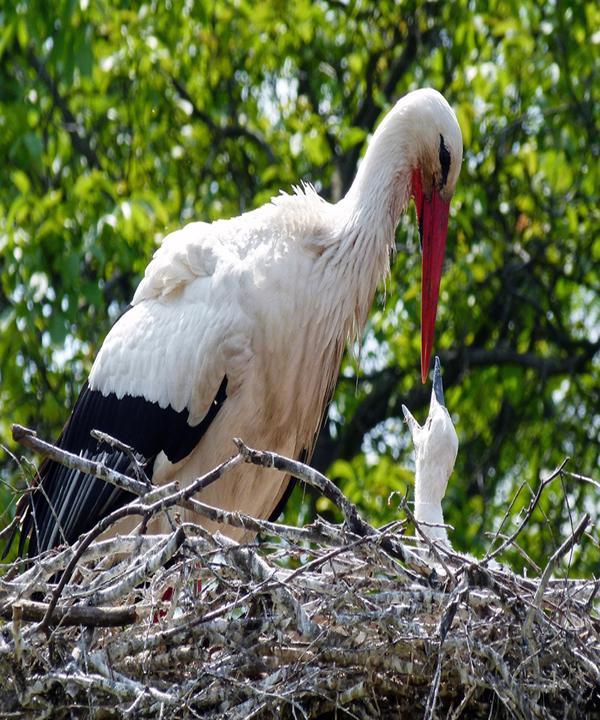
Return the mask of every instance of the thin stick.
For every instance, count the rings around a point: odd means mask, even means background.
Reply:
[[[147,507],[161,499],[171,498],[174,494],[180,492],[178,484],[174,482],[158,487],[149,486],[145,483],[114,471],[103,463],[86,459],[68,452],[38,438],[34,430],[18,425],[13,425],[13,438],[24,446],[67,467],[98,478],[142,499]],[[181,493],[175,503],[170,500],[164,507],[169,507],[174,504],[215,522],[243,528],[253,532],[261,532],[279,535],[284,534],[293,539],[300,541],[324,541],[325,537],[316,530],[311,531],[307,528],[296,528],[274,524],[268,521],[256,519],[240,513],[229,512],[212,507],[192,498],[189,493]],[[195,494],[208,487],[219,478],[219,474],[208,473],[195,481],[191,486]],[[104,439],[113,439],[95,431],[91,431]],[[126,514],[138,514],[145,516],[143,512],[130,512]],[[17,518],[10,526],[15,527],[19,522]]]
[[[540,498],[543,491],[554,479],[560,475],[570,458],[566,457],[564,461],[554,471],[551,475],[540,483],[535,495],[532,499],[523,519],[517,528],[495,551],[487,553],[484,562],[494,558],[511,545],[527,524]]]
[[[589,477],[579,474],[568,471],[563,471],[564,474],[577,480],[591,484],[600,490],[600,483],[593,479]]]
[[[541,573],[541,568],[535,562],[518,543],[511,541],[510,545],[514,548],[534,571],[536,573]],[[492,547],[496,540],[499,538],[502,540],[508,539],[508,536],[498,531],[493,534],[493,538],[489,546]],[[492,533],[485,533],[486,537],[492,536]]]
[[[115,448],[126,455],[130,460],[138,481],[142,482],[150,487],[151,483],[145,471],[144,466],[147,461],[142,462],[136,453],[135,449],[106,433],[96,429],[92,429],[89,434],[95,439],[110,446]]]
[[[561,557],[568,552],[579,540],[590,521],[590,516],[586,512],[573,532],[552,555],[547,564],[534,596],[531,608],[529,609],[528,614],[523,627],[525,632],[529,632],[535,615],[539,613],[543,596],[555,566]]]
[[[233,440],[245,462],[264,467],[272,467],[291,475],[320,491],[323,495],[334,503],[343,513],[347,526],[352,532],[361,537],[369,535],[379,536],[382,548],[394,557],[406,562],[410,562],[416,566],[424,565],[418,556],[397,540],[383,536],[360,516],[355,505],[349,501],[331,480],[312,468],[302,463],[295,461],[273,452],[264,452],[247,447],[238,437]]]
[[[85,474],[91,475],[107,482],[121,489],[138,496],[148,493],[148,486],[144,483],[129,477],[113,470],[102,463],[87,459],[66,451],[40,439],[35,431],[17,424],[12,424],[12,435],[14,440],[24,446],[70,469],[78,470]]]
[[[513,496],[506,510],[494,536],[489,546],[488,553],[490,552],[490,549],[494,547],[496,541],[499,537],[504,538],[508,537],[505,535],[501,535],[501,532],[505,524],[509,517],[513,507],[520,494],[527,483],[524,479],[520,484],[516,492]]]

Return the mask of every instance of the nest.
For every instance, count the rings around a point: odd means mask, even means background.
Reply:
[[[97,537],[115,518],[109,517],[71,547],[39,557],[33,564],[13,563],[0,582],[0,666],[4,689],[0,696],[0,717],[185,718],[289,718],[458,717],[565,718],[600,717],[600,623],[596,593],[599,581],[553,579],[558,562],[578,543],[585,542],[591,519],[585,514],[536,579],[521,577],[492,560],[502,546],[481,561],[429,543],[417,524],[420,543],[408,531],[415,521],[405,503],[406,519],[380,530],[370,526],[332,483],[308,467],[276,455],[249,450],[240,443],[238,456],[213,472],[219,476],[234,462],[251,462],[291,473],[335,502],[346,518],[340,526],[320,520],[299,529],[209,508],[192,499],[192,491],[139,489],[136,511],[145,521],[155,512],[172,512],[173,530],[169,535],[134,535],[101,541]],[[178,524],[174,509],[191,503],[208,517],[258,533],[260,543],[241,545],[194,524]]]

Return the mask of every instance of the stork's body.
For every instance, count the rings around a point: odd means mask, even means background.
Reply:
[[[326,405],[335,385],[345,343],[363,329],[377,284],[387,271],[396,225],[412,194],[416,200],[424,253],[424,363],[429,361],[447,221],[447,209],[460,169],[462,142],[454,114],[440,94],[430,90],[413,92],[398,102],[376,131],[350,192],[335,206],[322,200],[311,187],[274,198],[271,203],[239,217],[210,224],[193,223],[167,237],[149,265],[129,309],[110,330],[59,444],[69,450],[95,457],[98,451],[88,432],[95,427],[121,439],[150,460],[148,469],[155,484],[177,479],[184,486],[231,455],[233,437],[239,436],[248,444],[295,457],[310,457]],[[47,462],[40,470],[43,492],[34,493],[24,524],[24,535],[31,535],[30,553],[72,540],[115,507],[127,501],[128,495],[95,479]],[[268,518],[284,495],[288,480],[279,474],[245,465],[225,476],[199,496],[208,503]],[[129,460],[116,451],[104,460],[117,469],[127,472]],[[227,530],[235,538],[243,538],[243,531]],[[150,530],[163,530],[160,518]]]
[[[363,326],[377,283],[386,270],[393,228],[380,228],[386,239],[369,234],[380,254],[377,265],[364,272],[355,272],[361,265],[361,229],[340,227],[346,218],[339,205],[326,204],[312,189],[306,188],[293,196],[279,196],[274,203],[235,219],[208,224],[195,223],[167,238],[134,297],[133,306],[107,336],[90,375],[90,388],[120,395],[133,391],[174,409],[191,411],[187,423],[195,425],[205,417],[225,380],[226,399],[191,453],[173,465],[162,451],[154,462],[153,481],[158,484],[177,479],[184,484],[215,467],[233,453],[232,437],[242,437],[247,444],[272,449],[291,457],[311,454],[324,410],[335,385],[346,338]],[[281,473],[245,466],[235,469],[197,496],[207,503],[259,517],[270,516],[288,485]],[[168,327],[172,338],[165,357],[158,348]],[[202,385],[183,385],[171,379],[203,377]],[[151,529],[167,530],[165,519],[158,517]],[[229,527],[226,532],[236,539],[244,537],[244,531]],[[118,353],[124,345],[135,347],[135,353]],[[212,348],[210,357],[196,352],[196,348]],[[196,316],[185,312],[188,307],[198,308]],[[338,237],[348,240],[342,246]],[[268,227],[269,233],[256,232]]]

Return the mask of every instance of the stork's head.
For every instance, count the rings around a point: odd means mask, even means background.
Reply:
[[[448,411],[445,406],[441,374],[441,365],[437,356],[434,365],[433,385],[429,413],[425,424],[421,427],[406,407],[402,405],[403,414],[411,432],[416,453],[416,459],[419,473],[424,481],[434,484],[438,482],[439,501],[443,497],[448,479],[453,469],[458,449],[458,440],[456,432]]]
[[[462,135],[454,112],[442,95],[432,89],[423,89],[410,94],[409,113],[413,122],[408,124],[414,145],[411,173],[411,193],[416,205],[422,254],[421,355],[421,381],[426,382],[432,352],[440,282],[445,251],[450,201],[454,193],[462,162]]]
[[[462,162],[462,136],[455,113],[441,94],[433,89],[420,89],[403,96],[382,120],[369,144],[366,154],[348,196],[352,202],[367,208],[366,218],[372,227],[391,223],[394,230],[401,214],[413,197],[416,205],[422,252],[421,365],[422,383],[427,377],[433,345],[435,321],[448,225],[449,205],[455,189]]]

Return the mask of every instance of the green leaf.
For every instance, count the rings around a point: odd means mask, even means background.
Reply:
[[[25,195],[29,193],[31,186],[29,179],[26,174],[22,170],[16,169],[11,173],[11,177],[12,181],[21,193]]]

